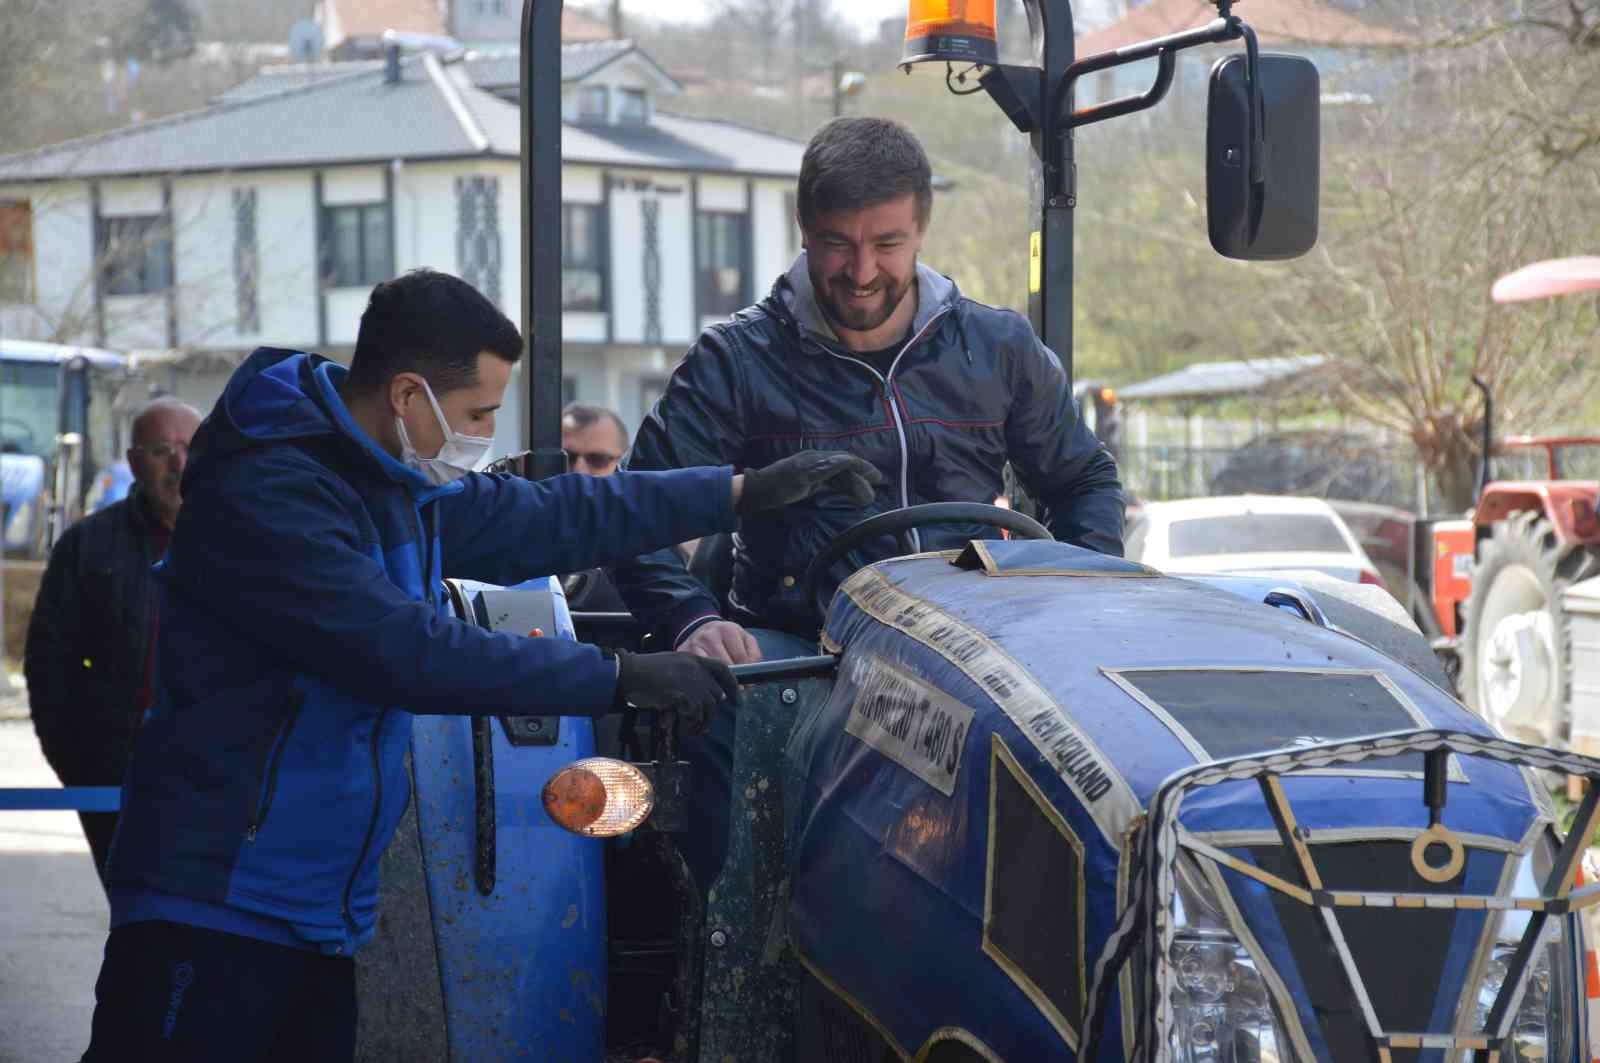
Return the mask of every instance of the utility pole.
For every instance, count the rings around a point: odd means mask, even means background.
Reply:
[[[610,11],[610,25],[612,37],[621,39],[625,36],[622,9],[622,0],[611,0]]]
[[[842,116],[844,94],[843,85],[843,75],[844,69],[842,61],[836,60],[831,64],[832,104],[832,117]]]

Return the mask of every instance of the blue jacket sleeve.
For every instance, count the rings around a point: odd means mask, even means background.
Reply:
[[[439,615],[431,603],[413,599],[391,582],[373,544],[360,542],[353,510],[361,503],[343,482],[291,448],[278,448],[231,463],[222,475],[194,478],[185,485],[185,503],[163,577],[168,594],[178,595],[286,661],[363,700],[419,713],[506,714],[526,713],[593,714],[610,711],[615,689],[615,665],[592,646],[555,639],[530,639],[492,632]]]
[[[731,500],[731,472],[726,468],[693,468],[667,472],[620,472],[604,478],[568,474],[536,482],[501,474],[474,474],[462,479],[463,490],[439,498],[439,528],[444,575],[504,584],[597,567],[706,535],[732,530],[736,519]]]
[[[660,470],[705,465],[740,465],[743,456],[744,428],[738,393],[743,376],[739,359],[719,327],[707,329],[674,372],[665,391],[642,424],[626,461],[629,470]],[[702,620],[721,616],[718,602],[688,570],[676,550],[660,550],[618,564],[609,572],[620,594],[646,631],[653,632],[667,648],[673,647]]]
[[[1033,336],[1025,322],[1019,322],[1028,335],[1018,343],[1019,355],[1013,370],[1013,401],[1006,427],[1008,455],[1029,495],[1042,504],[1047,525],[1056,539],[1120,557],[1123,553],[1124,498],[1115,461],[1083,421],[1059,358]]]

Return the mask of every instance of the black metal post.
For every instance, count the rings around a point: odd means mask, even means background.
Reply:
[[[1072,109],[1070,94],[1057,106],[1058,89],[1075,57],[1071,0],[1024,0],[1031,38],[1034,63],[1041,69],[1041,126],[1029,135],[1034,153],[1030,163],[1030,207],[1038,225],[1030,240],[1029,294],[1028,305],[1030,322],[1038,336],[1063,361],[1070,387],[1073,370],[1073,214],[1076,180],[1072,148],[1072,133],[1067,121]]]
[[[520,98],[522,119],[521,257],[522,323],[528,354],[524,370],[527,386],[522,435],[531,453],[524,474],[536,480],[565,472],[559,425],[562,394],[561,221],[561,66],[560,21],[563,0],[525,0],[522,25]]]

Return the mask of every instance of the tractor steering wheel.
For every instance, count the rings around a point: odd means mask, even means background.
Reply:
[[[829,603],[819,599],[820,584],[836,561],[863,543],[885,535],[896,535],[905,554],[915,553],[916,548],[909,531],[920,526],[958,523],[975,524],[1007,530],[1022,539],[1053,540],[1051,533],[1036,520],[1015,510],[980,503],[962,502],[941,502],[916,505],[879,514],[861,521],[837,535],[813,558],[802,579],[802,593],[821,619],[825,619]]]

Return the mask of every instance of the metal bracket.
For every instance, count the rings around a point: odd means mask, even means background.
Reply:
[[[552,746],[558,744],[560,729],[560,716],[501,716],[499,719],[508,741],[514,747]]]
[[[1021,133],[1030,134],[1042,128],[1042,71],[1038,67],[1003,64],[988,68],[978,82]]]
[[[670,761],[655,761],[633,764],[649,778],[655,794],[655,803],[650,820],[656,830],[665,833],[682,833],[688,829],[688,804],[691,767],[687,761],[674,760]]]

